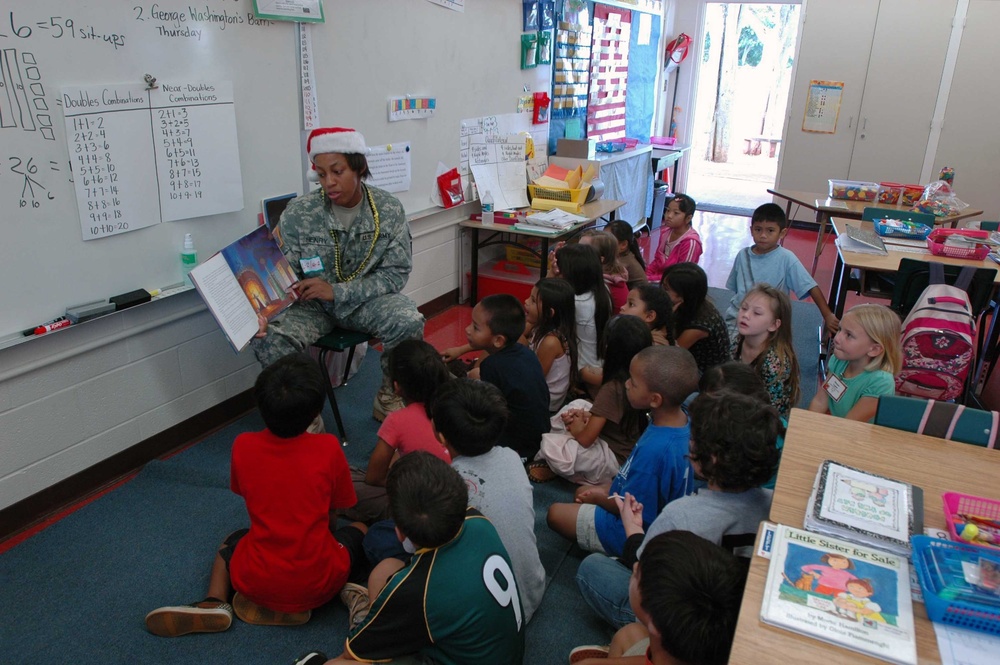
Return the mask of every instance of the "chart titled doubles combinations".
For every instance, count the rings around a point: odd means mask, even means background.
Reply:
[[[150,91],[141,85],[121,85],[69,87],[62,90],[68,145],[72,166],[84,241],[144,228],[158,223],[240,210],[244,206],[231,82],[167,82]]]

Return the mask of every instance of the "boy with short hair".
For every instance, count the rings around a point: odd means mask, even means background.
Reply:
[[[654,346],[641,350],[631,361],[626,392],[631,407],[650,411],[651,422],[610,485],[590,485],[579,487],[573,504],[557,503],[550,505],[547,517],[548,525],[559,534],[574,541],[585,550],[618,556],[622,554],[626,536],[615,498],[629,492],[643,505],[642,522],[647,527],[666,504],[691,492],[693,488],[691,470],[687,459],[690,425],[682,404],[698,385],[698,366],[688,350],[671,346]]]
[[[367,572],[367,561],[361,545],[366,527],[358,522],[331,533],[330,513],[356,504],[349,468],[340,444],[333,435],[307,433],[307,427],[320,413],[327,396],[318,365],[305,353],[288,354],[262,370],[255,383],[255,398],[267,429],[237,435],[231,453],[231,490],[244,498],[251,527],[234,532],[221,545],[214,560],[206,599],[192,605],[162,607],[146,615],[146,627],[157,636],[173,637],[195,632],[220,632],[231,626],[233,612],[245,622],[262,625],[299,625],[309,620],[312,610],[335,597],[349,579],[363,579]],[[234,588],[233,606],[228,599]]]
[[[518,589],[506,550],[490,521],[473,509],[468,510],[466,484],[459,474],[442,460],[419,450],[400,459],[389,471],[387,490],[398,537],[414,553],[408,564],[398,559],[385,559],[373,572],[369,581],[369,596],[373,598],[366,617],[351,631],[342,656],[330,663],[385,661],[395,659],[408,663],[437,663],[455,665],[470,663],[521,663],[523,655],[523,615]],[[297,665],[317,665],[327,660],[321,652],[312,652],[299,658]]]
[[[498,387],[507,403],[510,416],[498,442],[517,451],[523,462],[534,459],[539,449],[542,435],[550,430],[549,394],[545,376],[536,354],[518,342],[525,330],[525,315],[523,306],[513,295],[499,294],[485,297],[472,311],[472,321],[466,329],[466,336],[472,349],[485,351],[488,356],[481,361],[477,376],[476,370],[471,370],[468,377],[481,379]]]
[[[524,622],[528,623],[542,600],[546,582],[545,571],[540,560],[534,530],[535,518],[531,486],[516,451],[495,444],[507,418],[507,409],[502,394],[491,384],[464,379],[455,379],[441,386],[434,398],[432,409],[432,423],[437,437],[451,454],[452,466],[465,480],[469,496],[469,506],[481,512],[492,522],[510,556],[524,611]]]
[[[750,558],[759,522],[768,518],[773,492],[760,486],[770,478],[778,464],[779,454],[774,441],[784,429],[776,409],[752,397],[725,389],[711,394],[701,393],[690,405],[691,435],[689,458],[696,478],[707,481],[707,486],[666,506],[647,529],[642,524],[642,507],[628,492],[618,504],[627,538],[622,556],[617,562],[599,554],[587,556],[577,571],[577,583],[588,606],[617,629],[636,620],[628,602],[628,572],[636,560],[642,557],[647,543],[660,533],[677,530],[689,531],[741,557]]]
[[[650,540],[642,559],[634,565],[629,588],[629,597],[640,623],[628,625],[617,632],[609,648],[589,646],[576,648],[571,652],[570,662],[579,665],[673,665],[677,663],[698,663],[704,665],[723,665],[728,662],[739,614],[748,568],[729,552],[687,531],[669,531]]]
[[[823,317],[826,329],[832,335],[839,329],[839,321],[830,309],[821,289],[793,252],[779,245],[788,232],[789,223],[781,207],[772,202],[760,206],[755,210],[751,219],[751,233],[755,244],[740,251],[737,255],[725,286],[735,294],[724,316],[732,339],[736,333],[736,320],[740,305],[747,293],[755,284],[766,283],[781,291],[793,293],[798,299],[810,296]]]

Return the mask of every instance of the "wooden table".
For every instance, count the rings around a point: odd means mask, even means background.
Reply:
[[[792,409],[770,515],[771,521],[801,528],[812,485],[821,462],[831,459],[875,473],[923,487],[925,526],[944,529],[945,525],[941,497],[944,491],[955,490],[1000,500],[1000,492],[996,480],[1000,475],[1000,452],[801,410]],[[874,663],[883,661],[764,623],[759,618],[769,563],[769,559],[753,556],[730,659],[730,663]],[[918,663],[941,663],[933,627],[922,604],[913,603]]]
[[[815,273],[819,258],[823,250],[827,224],[832,216],[861,220],[865,208],[873,207],[911,212],[911,207],[897,205],[881,204],[876,201],[866,202],[832,199],[817,193],[778,189],[768,189],[767,192],[775,196],[786,200],[786,216],[790,216],[791,206],[797,204],[815,212],[815,220],[818,226],[818,234],[811,274]],[[984,211],[969,207],[958,214],[934,219],[936,225],[949,225],[954,228],[958,221],[982,215]]]
[[[625,205],[625,201],[610,199],[602,199],[584,204],[577,214],[588,218],[558,233],[552,234],[514,229],[511,225],[496,223],[492,225],[483,225],[480,221],[468,220],[461,221],[459,226],[470,231],[472,236],[471,241],[470,304],[474,306],[478,301],[479,249],[493,245],[516,246],[538,256],[540,260],[540,277],[545,278],[547,271],[547,258],[551,241],[559,242],[569,239],[601,218],[607,216],[613,221],[615,211]],[[517,241],[517,236],[541,239],[541,250],[537,251],[530,247]],[[486,235],[481,241],[480,237],[481,233]]]
[[[919,253],[895,250],[893,245],[887,244],[888,255],[882,255],[845,251],[837,245],[837,258],[834,269],[828,298],[831,311],[839,318],[843,315],[848,287],[848,276],[851,269],[856,268],[866,271],[891,273],[897,271],[902,258],[912,258],[925,261],[933,261],[946,264],[979,268],[997,269],[998,265],[988,259],[978,261],[933,255],[928,251]],[[862,222],[832,216],[831,221],[834,233],[838,236],[843,232],[843,227],[849,224],[873,231],[873,223],[868,221]],[[999,270],[993,284],[1000,286],[1000,272]]]

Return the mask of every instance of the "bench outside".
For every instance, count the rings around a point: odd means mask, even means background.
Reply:
[[[761,155],[761,143],[766,141],[769,145],[768,158],[775,158],[778,147],[781,142],[781,138],[759,137],[752,137],[748,138],[744,138],[744,154],[751,155]]]

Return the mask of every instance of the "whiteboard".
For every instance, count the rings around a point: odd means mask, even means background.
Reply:
[[[321,126],[348,126],[360,130],[370,147],[409,141],[412,179],[409,191],[395,193],[410,216],[433,207],[429,197],[435,185],[435,171],[439,160],[450,168],[459,166],[462,119],[516,113],[518,98],[527,93],[550,90],[551,66],[520,70],[520,37],[522,33],[522,3],[517,0],[466,0],[464,12],[453,11],[425,0],[325,0],[326,24],[312,26],[316,85]],[[429,118],[388,122],[389,98],[409,95],[436,97],[435,113]]]
[[[252,19],[252,0],[171,0],[120,2],[112,0],[9,0],[0,16],[0,203],[3,244],[0,265],[0,338],[63,314],[68,306],[99,300],[140,288],[153,289],[177,283],[182,277],[179,255],[185,233],[191,233],[202,260],[255,226],[262,198],[302,189],[297,51],[294,24]],[[118,235],[84,241],[73,182],[60,91],[64,88],[113,84],[141,85],[147,72],[162,82],[214,81],[232,84],[242,193],[240,211],[163,222]],[[133,220],[140,228],[146,220]]]
[[[295,23],[254,20],[251,0],[171,0],[119,2],[112,0],[9,0],[0,14],[0,222],[3,234],[0,301],[0,339],[63,314],[67,307],[135,290],[161,288],[181,281],[179,254],[185,233],[192,233],[201,261],[255,226],[262,199],[305,188],[299,54]],[[437,163],[459,166],[462,119],[515,113],[520,96],[549,88],[550,66],[520,71],[521,3],[514,0],[467,0],[463,13],[423,0],[324,0],[326,23],[310,25],[320,126],[348,126],[361,130],[370,146],[410,143],[411,189],[396,193],[410,216],[430,209]],[[160,83],[210,81],[232,84],[243,196],[243,210],[155,224],[126,233],[84,241],[72,178],[60,89],[109,84],[140,85],[148,72]],[[389,123],[388,99],[407,95],[436,97],[434,116]],[[15,102],[2,102],[20,86]]]

